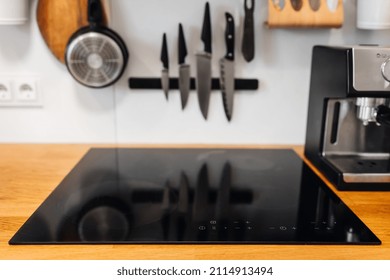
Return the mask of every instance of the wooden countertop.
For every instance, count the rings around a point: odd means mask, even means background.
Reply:
[[[8,241],[20,227],[83,156],[92,145],[50,145],[0,144],[0,259],[124,259],[128,260],[137,259],[249,259],[376,259],[390,259],[390,192],[337,192],[338,195],[382,241],[382,245],[377,246],[347,245],[335,245],[331,246],[319,245],[20,245],[12,246],[8,245]],[[279,148],[274,146],[255,146],[212,146],[227,148]],[[303,147],[294,147],[298,154],[302,155]],[[211,146],[179,146],[194,148]],[[149,147],[144,145],[131,147]],[[158,146],[160,147],[179,147],[175,146]]]

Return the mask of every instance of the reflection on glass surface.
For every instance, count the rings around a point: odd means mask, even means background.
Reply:
[[[292,150],[245,150],[113,149],[92,149],[43,203],[11,240],[9,244],[106,243],[251,243],[274,244],[380,244],[379,240],[322,182]]]

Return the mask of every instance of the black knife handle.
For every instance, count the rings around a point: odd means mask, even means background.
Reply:
[[[166,33],[164,33],[163,36],[161,52],[161,54],[160,58],[164,68],[167,69],[169,68],[169,60],[168,51],[167,42]]]
[[[212,39],[211,22],[210,9],[209,2],[206,2],[202,31],[201,38],[204,44],[204,51],[208,53],[212,53]]]
[[[244,57],[247,62],[251,61],[254,57],[254,9],[255,1],[253,0],[244,0],[244,8],[245,12],[244,27],[242,45],[242,52]],[[251,5],[249,8],[248,5],[248,1],[251,1]]]
[[[233,16],[229,13],[225,13],[226,21],[225,40],[227,51],[225,58],[230,60],[234,60],[234,56],[235,56],[234,52],[235,38],[235,25]]]
[[[183,29],[182,24],[179,24],[179,29],[178,46],[178,63],[180,64],[184,64],[185,62],[185,58],[187,55],[187,50],[185,38]]]
[[[384,105],[379,105],[377,109],[377,114],[376,119],[379,124],[390,126],[390,108]]]

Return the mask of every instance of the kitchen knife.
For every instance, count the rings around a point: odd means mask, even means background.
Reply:
[[[164,32],[163,37],[161,52],[161,57],[160,57],[162,64],[163,62],[163,67],[161,77],[161,85],[165,95],[165,96],[168,101],[169,83],[169,62],[168,49],[167,45],[166,32],[165,34]]]
[[[208,110],[211,90],[211,72],[212,36],[211,26],[210,9],[209,4],[207,1],[205,8],[203,25],[202,30],[201,39],[204,44],[204,51],[196,54],[197,60],[197,77],[196,84],[198,95],[198,99],[201,111],[205,119],[207,119]]]
[[[184,109],[187,103],[190,87],[190,66],[187,64],[185,64],[185,58],[187,55],[187,49],[182,24],[179,24],[178,50],[179,73],[179,88],[181,99],[182,109]]]
[[[244,0],[244,9],[245,11],[244,26],[242,44],[242,52],[244,59],[248,62],[249,62],[253,59],[255,54],[254,37],[254,8],[255,2],[254,0],[250,0],[251,2],[250,6],[248,6],[248,0]]]
[[[227,119],[230,121],[232,117],[233,105],[233,100],[235,83],[234,76],[234,55],[235,33],[235,25],[233,16],[229,13],[225,14],[226,19],[225,42],[227,51],[225,56],[219,61],[220,67],[220,83],[224,108]]]

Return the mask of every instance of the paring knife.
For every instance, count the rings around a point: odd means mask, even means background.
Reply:
[[[224,108],[227,119],[230,121],[232,117],[233,105],[233,100],[235,83],[234,76],[234,60],[235,28],[234,17],[229,13],[225,13],[226,21],[225,39],[227,52],[225,56],[219,61],[220,67],[220,83]]]
[[[255,54],[254,29],[254,9],[255,1],[253,0],[244,0],[244,9],[245,11],[244,26],[242,44],[242,52],[244,59],[248,62],[249,62],[254,59]],[[252,1],[251,2],[250,6],[248,6],[248,1]]]
[[[202,30],[201,39],[204,44],[204,51],[197,53],[197,77],[196,84],[198,95],[198,99],[201,111],[205,119],[207,119],[208,110],[211,90],[211,72],[212,36],[211,26],[210,9],[209,4],[207,1],[205,8],[204,18]]]
[[[187,55],[187,50],[183,29],[182,24],[179,24],[178,50],[179,73],[179,87],[181,99],[182,109],[184,109],[187,103],[188,98],[190,89],[190,66],[187,64],[185,64],[185,59]]]
[[[161,85],[165,95],[165,96],[168,101],[169,84],[169,62],[168,49],[167,44],[166,33],[164,33],[163,36],[162,46],[161,50],[161,54],[160,58],[162,63],[163,63],[163,67],[161,77]]]

